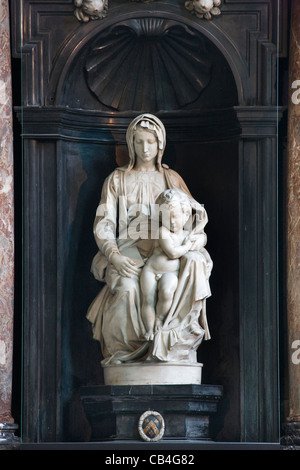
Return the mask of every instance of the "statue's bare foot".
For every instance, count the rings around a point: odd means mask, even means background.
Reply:
[[[145,341],[149,341],[153,340],[154,335],[153,334],[153,330],[151,330],[147,332],[146,333],[144,336],[144,338],[147,340]]]
[[[155,322],[155,331],[157,331],[161,329],[163,325],[163,319],[157,318]]]

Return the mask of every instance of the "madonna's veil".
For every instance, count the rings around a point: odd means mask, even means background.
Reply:
[[[159,171],[162,171],[161,162],[165,147],[166,143],[166,133],[165,128],[162,122],[155,116],[151,114],[141,114],[132,121],[128,127],[126,134],[126,139],[128,147],[129,155],[129,163],[127,171],[132,169],[135,164],[134,135],[134,133],[138,125],[139,125],[145,129],[153,132],[156,134],[158,141],[158,146],[159,150],[157,158],[157,167]]]

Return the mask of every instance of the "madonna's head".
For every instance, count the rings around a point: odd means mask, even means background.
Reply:
[[[142,114],[133,119],[133,120],[128,127],[126,134],[126,139],[128,147],[129,155],[129,161],[128,170],[132,169],[135,165],[136,161],[136,155],[134,145],[135,134],[141,129],[150,133],[156,136],[157,142],[158,152],[157,154],[156,165],[159,171],[162,170],[161,166],[161,162],[165,147],[166,143],[166,133],[165,128],[163,124],[156,116],[149,114]]]

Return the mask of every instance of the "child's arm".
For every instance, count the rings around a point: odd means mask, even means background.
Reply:
[[[192,241],[189,240],[185,241],[183,245],[177,246],[175,245],[173,240],[170,234],[169,230],[164,227],[160,227],[160,233],[159,244],[161,248],[170,259],[177,259],[179,258],[189,251],[192,245]]]

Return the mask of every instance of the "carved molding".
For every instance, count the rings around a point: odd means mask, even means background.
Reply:
[[[276,54],[281,51],[284,53],[284,44],[279,41],[283,36],[284,22],[279,14],[281,28],[279,34],[276,27],[277,23],[276,17],[277,11],[273,7],[271,0],[259,0],[253,4],[244,0],[238,2],[231,0],[222,0],[222,14],[217,21],[198,21],[197,17],[189,13],[184,7],[184,0],[164,3],[156,1],[150,2],[146,8],[142,2],[130,1],[120,4],[113,0],[109,0],[110,14],[101,21],[79,22],[74,15],[74,0],[62,0],[51,3],[40,0],[24,0],[21,8],[20,3],[11,0],[12,44],[13,57],[21,58],[28,77],[23,82],[23,102],[27,105],[35,105],[56,104],[60,91],[60,87],[70,62],[84,44],[95,34],[117,22],[118,16],[123,18],[147,16],[166,18],[167,12],[169,17],[178,21],[180,15],[183,23],[202,32],[217,45],[231,66],[238,86],[240,104],[263,105],[275,104],[276,96],[270,70],[276,66]],[[260,80],[254,80],[256,70],[260,70]],[[282,8],[286,5],[279,1]],[[238,20],[239,27],[234,27]],[[274,17],[271,25],[269,21]],[[50,40],[55,36],[55,41]]]
[[[34,106],[23,109],[16,107],[17,118],[23,123],[23,139],[45,139],[49,141],[56,140],[95,143],[103,142],[116,143],[125,143],[126,130],[132,118],[136,116],[136,112],[115,115],[80,109],[48,107],[38,107]],[[174,142],[207,141],[224,141],[239,138],[241,130],[237,115],[240,108],[230,108],[225,108],[195,113],[186,112],[176,113],[156,113],[163,120],[168,133],[168,138]],[[241,113],[241,123],[245,113],[247,119],[247,112],[243,107]],[[263,121],[264,116],[262,108],[259,117]]]

